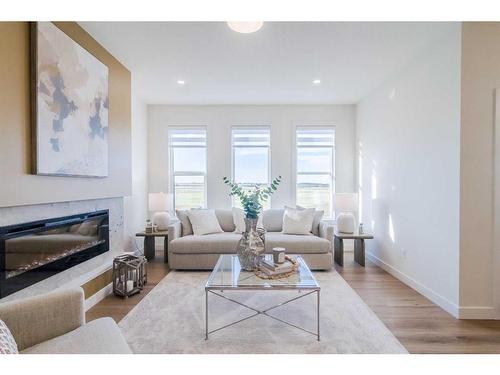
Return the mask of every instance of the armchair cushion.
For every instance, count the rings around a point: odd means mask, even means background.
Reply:
[[[119,354],[130,354],[131,351],[120,330],[112,318],[107,317],[95,320],[88,323],[75,330],[28,348],[21,353],[23,354]]]
[[[75,288],[58,291],[34,297],[2,303],[0,305],[0,317],[9,328],[16,341],[19,351],[20,351],[45,341],[64,334],[81,326],[85,322],[83,302],[84,295],[82,288]]]

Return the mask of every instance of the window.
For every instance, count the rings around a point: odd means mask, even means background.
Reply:
[[[296,204],[305,207],[315,207],[313,208],[324,210],[325,216],[329,218],[333,217],[333,201],[334,187],[335,133],[334,128],[330,127],[298,127],[296,131],[296,145],[297,149],[296,160]]]
[[[250,188],[256,185],[267,185],[270,181],[270,127],[255,126],[257,127],[232,127],[232,175],[233,179],[236,183],[243,184],[243,188]],[[263,208],[267,208],[271,207],[269,198]],[[235,199],[232,204],[239,207],[239,202]]]
[[[206,207],[206,128],[169,128],[169,135],[170,167],[170,181],[174,196],[174,205],[176,209],[202,208]]]

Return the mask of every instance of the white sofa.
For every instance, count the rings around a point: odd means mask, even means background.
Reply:
[[[241,237],[240,233],[234,233],[235,227],[231,210],[214,210],[224,232],[199,236],[185,233],[185,229],[180,221],[170,225],[168,231],[168,250],[169,268],[174,269],[199,270],[213,269],[218,259],[221,254],[235,254],[237,245]],[[282,225],[284,209],[272,209],[263,211],[263,225],[266,230],[265,239],[265,252],[270,253],[273,247],[284,247],[288,254],[301,254],[311,269],[318,270],[329,270],[333,264],[333,225],[323,221],[319,222],[310,235],[292,235],[282,233]]]
[[[0,319],[4,321],[11,332],[17,344],[19,352],[23,354],[129,354],[131,351],[115,321],[109,317],[97,319],[85,324],[84,301],[84,294],[81,288],[63,290],[28,298],[0,303]]]

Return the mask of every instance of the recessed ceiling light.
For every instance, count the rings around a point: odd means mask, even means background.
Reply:
[[[183,86],[187,83],[183,80],[177,80],[177,84],[181,86]]]
[[[317,86],[321,84],[321,80],[319,79],[314,79],[312,82],[313,84]]]
[[[257,31],[263,26],[263,22],[261,21],[252,21],[248,22],[227,22],[228,26],[233,30],[240,33],[252,33]]]

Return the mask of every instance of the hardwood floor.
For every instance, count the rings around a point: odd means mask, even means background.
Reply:
[[[400,341],[410,353],[500,353],[500,321],[457,320],[432,302],[369,261],[366,262],[366,267],[362,267],[353,261],[353,253],[346,253],[344,267],[335,267],[342,276],[379,318]]]
[[[489,321],[457,320],[424,297],[367,260],[366,267],[362,267],[354,262],[352,253],[346,253],[343,268],[336,266],[337,270],[342,276],[379,318],[393,333],[407,349],[411,353],[500,353],[500,321]],[[118,322],[137,304],[144,298],[169,271],[168,266],[164,264],[162,253],[158,252],[155,260],[148,264],[148,285],[141,293],[126,300],[113,296],[109,296],[89,310],[86,315],[88,321],[105,316],[110,316]]]
[[[140,293],[125,299],[115,296],[111,294],[87,311],[86,316],[86,320],[89,321],[108,316],[113,318],[117,323],[152,290],[168,273],[169,269],[167,264],[163,263],[163,251],[157,251],[155,259],[149,262],[147,267],[148,273],[148,281],[145,287]]]

